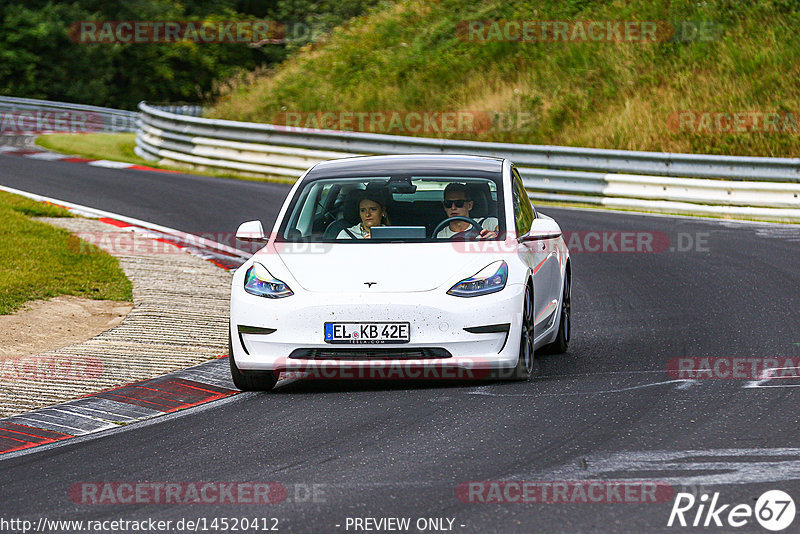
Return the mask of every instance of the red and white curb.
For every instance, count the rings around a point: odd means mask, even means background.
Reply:
[[[74,400],[0,420],[0,456],[110,429],[200,405],[240,393],[230,379],[227,357],[223,357],[181,371],[99,392]]]
[[[116,169],[123,169],[180,174],[180,171],[162,169],[141,165],[123,162],[99,159],[91,159],[67,155],[31,148],[23,148],[8,146],[0,146],[0,154],[6,155],[19,156],[28,158],[52,161],[62,161],[66,162],[87,164],[92,166]]]
[[[118,427],[213,401],[239,393],[230,379],[227,357],[223,357],[159,377],[129,384],[96,393],[74,400],[0,420],[0,456]],[[77,215],[97,219],[102,222],[165,241],[228,270],[236,268],[249,258],[249,254],[229,246],[177,230],[117,214],[39,195],[0,185],[0,190],[61,207]]]

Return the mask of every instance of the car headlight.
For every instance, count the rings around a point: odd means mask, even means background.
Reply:
[[[268,298],[281,298],[293,295],[292,290],[283,282],[273,277],[265,267],[259,263],[255,263],[246,271],[244,288],[247,293]]]
[[[505,286],[508,276],[508,267],[505,261],[500,260],[489,265],[471,277],[463,280],[452,287],[447,293],[451,295],[462,297],[473,297],[493,293],[502,290]]]

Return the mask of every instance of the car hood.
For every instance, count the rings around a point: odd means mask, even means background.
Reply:
[[[292,277],[306,290],[316,292],[417,292],[433,290],[459,276],[467,278],[495,259],[483,254],[469,254],[450,243],[419,243],[409,244],[387,243],[350,243],[346,244],[319,244],[316,250],[312,247],[302,251],[294,251],[287,247],[274,250]],[[459,282],[460,277],[451,283]],[[370,287],[366,284],[374,282]]]

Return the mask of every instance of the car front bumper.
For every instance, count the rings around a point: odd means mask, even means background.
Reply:
[[[251,295],[234,286],[231,301],[231,327],[232,350],[237,367],[242,370],[312,371],[386,369],[405,369],[409,378],[415,378],[416,370],[438,369],[442,372],[430,372],[428,378],[445,373],[452,368],[465,370],[508,369],[517,365],[524,293],[524,284],[510,284],[497,293],[469,298],[455,297],[438,290],[412,293],[298,293],[282,299],[270,299]],[[331,344],[324,341],[324,326],[325,322],[410,322],[410,342],[399,344]]]

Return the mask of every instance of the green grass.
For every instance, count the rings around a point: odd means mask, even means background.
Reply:
[[[0,192],[0,208],[6,208],[18,213],[32,217],[74,217],[68,211],[62,208],[48,203],[35,201],[26,197]]]
[[[325,43],[305,47],[276,69],[231,83],[229,91],[218,100],[210,117],[271,123],[284,112],[343,111],[347,112],[473,110],[492,118],[488,130],[472,134],[461,132],[429,133],[435,137],[619,149],[764,156],[800,156],[800,133],[694,133],[671,128],[670,117],[683,110],[710,112],[791,112],[800,123],[800,43],[795,32],[800,25],[800,4],[792,0],[709,0],[701,2],[675,2],[671,0],[550,0],[511,2],[504,0],[401,0],[386,4],[334,31]],[[643,42],[476,42],[460,38],[457,29],[464,20],[504,20],[555,21],[702,21],[713,24],[708,40]],[[501,124],[499,116],[525,119]]]
[[[120,268],[117,259],[97,249],[91,249],[91,253],[81,252],[80,241],[65,230],[34,220],[28,216],[70,216],[65,210],[51,205],[39,203],[23,197],[0,192],[0,266],[0,315],[13,313],[25,303],[32,300],[50,298],[61,295],[73,295],[102,300],[132,301],[132,286]]]
[[[134,153],[135,141],[135,133],[118,133],[114,134],[96,133],[87,134],[53,134],[41,135],[36,138],[36,144],[44,148],[65,154],[74,155],[90,159],[106,159],[114,161],[124,161],[142,165],[155,166],[151,163],[139,157]]]

